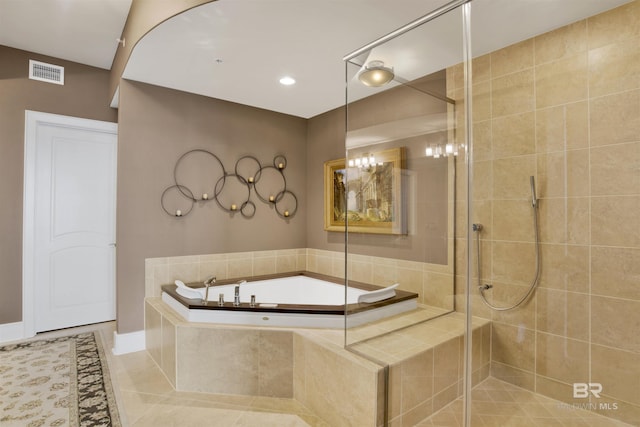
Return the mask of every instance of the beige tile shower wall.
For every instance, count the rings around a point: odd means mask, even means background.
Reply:
[[[213,274],[219,279],[240,278],[304,270],[344,279],[345,263],[344,253],[338,252],[304,248],[298,249],[203,255],[157,258],[145,259],[146,297],[157,297],[161,295],[161,286],[179,280],[186,283],[203,281]],[[353,254],[349,256],[349,275],[352,280],[383,286],[388,286],[400,282],[400,289],[418,293],[420,303],[452,310],[452,288],[450,267],[440,265]]]
[[[640,205],[640,1],[634,1],[623,6],[480,57],[473,60],[474,221],[484,224],[481,262],[483,283],[492,283],[491,298],[497,305],[507,305],[525,292],[534,272],[534,249],[529,190],[529,175],[535,176],[538,191],[542,270],[536,296],[520,309],[501,313],[490,311],[479,300],[474,285],[473,313],[493,320],[492,351],[492,375],[567,402],[585,403],[585,399],[573,399],[573,382],[600,382],[603,387],[601,399],[592,398],[591,403],[618,403],[616,411],[603,404],[601,413],[635,424],[640,424]],[[458,273],[466,270],[465,175],[464,159],[458,159],[456,246],[456,265]],[[448,69],[448,93],[462,103],[462,66]],[[461,308],[465,276],[456,276]]]

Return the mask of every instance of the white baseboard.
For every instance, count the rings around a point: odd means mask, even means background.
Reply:
[[[145,330],[138,331],[124,334],[119,334],[114,331],[114,345],[112,351],[113,355],[120,355],[144,350],[146,349],[145,336]]]
[[[24,339],[29,337],[25,336],[25,329],[24,322],[13,322],[15,323],[0,324],[0,343],[19,340]]]

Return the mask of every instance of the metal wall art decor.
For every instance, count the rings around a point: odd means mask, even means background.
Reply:
[[[288,219],[296,214],[298,206],[297,196],[287,188],[287,183],[284,172],[287,166],[287,160],[282,154],[274,157],[272,164],[261,164],[255,156],[245,155],[236,161],[233,171],[227,171],[219,157],[211,152],[203,149],[194,149],[183,154],[176,162],[173,173],[174,185],[167,187],[162,194],[161,199],[162,208],[168,215],[179,218],[188,215],[196,204],[203,204],[213,201],[224,211],[231,214],[239,213],[243,218],[252,218],[256,212],[256,205],[252,199],[252,193],[259,201],[272,206],[279,218]],[[190,173],[192,180],[194,174],[204,170],[214,174],[214,178],[199,184],[209,189],[201,193],[193,191],[187,184]],[[170,199],[179,207],[175,210],[168,208]],[[199,168],[189,166],[189,160],[194,162],[199,161]]]

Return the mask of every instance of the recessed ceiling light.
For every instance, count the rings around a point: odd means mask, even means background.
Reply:
[[[296,83],[296,80],[293,78],[289,76],[284,76],[278,81],[283,85],[288,85],[286,86],[292,85]]]

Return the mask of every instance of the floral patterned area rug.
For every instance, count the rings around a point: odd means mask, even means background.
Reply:
[[[69,426],[73,427],[104,426],[120,427],[121,423],[104,353],[100,337],[94,331],[65,337],[24,342],[0,347],[0,427],[11,427]]]

